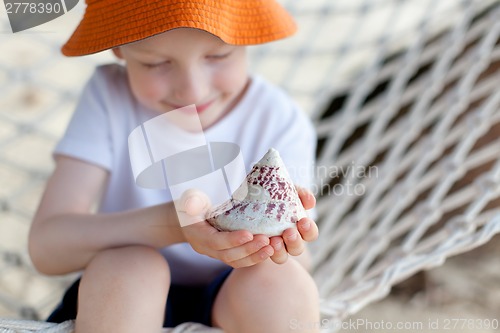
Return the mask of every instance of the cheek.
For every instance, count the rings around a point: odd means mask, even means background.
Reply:
[[[240,92],[246,84],[248,77],[247,69],[244,63],[236,62],[238,63],[232,63],[218,71],[214,78],[214,82],[217,87],[227,93],[236,94]]]
[[[146,75],[139,73],[129,72],[129,80],[132,91],[134,95],[140,102],[147,103],[158,101],[162,99],[165,91],[162,81],[150,75]]]

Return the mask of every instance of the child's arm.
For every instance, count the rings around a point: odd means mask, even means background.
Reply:
[[[60,155],[57,159],[55,171],[48,181],[45,191],[31,227],[29,238],[29,250],[31,258],[36,268],[43,273],[50,274],[63,274],[84,269],[96,253],[104,249],[129,245],[145,245],[155,247],[162,247],[167,245],[184,241],[172,202],[144,209],[114,214],[92,214],[92,209],[104,188],[108,178],[107,171],[95,165]]]
[[[193,247],[203,253],[219,259],[228,264],[241,267],[263,261],[273,254],[268,238],[261,235],[254,238],[249,232],[220,232],[203,222],[181,228],[172,202],[137,210],[111,214],[93,214],[92,210],[107,182],[108,174],[106,170],[92,164],[68,157],[58,156],[55,170],[48,182],[39,207],[32,224],[29,237],[29,253],[36,268],[41,272],[47,274],[63,274],[84,269],[95,255],[100,251],[111,248],[133,245],[143,245],[159,248],[176,243],[189,241]],[[267,253],[262,258],[261,253]]]

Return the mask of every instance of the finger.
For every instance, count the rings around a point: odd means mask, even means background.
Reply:
[[[195,189],[190,189],[185,191],[181,197],[179,206],[181,211],[186,213],[191,216],[204,216],[206,212],[207,212],[211,205],[209,197],[203,192],[199,190]]]
[[[193,189],[189,189],[183,193],[180,199],[174,201],[175,208],[180,225],[184,227],[185,226],[198,223],[205,220],[207,211],[209,210],[211,206],[210,201],[207,195],[199,190]]]
[[[297,228],[300,234],[302,239],[307,242],[309,242],[313,241],[317,239],[319,233],[318,228],[316,224],[312,219],[306,217],[301,219],[301,220],[297,222]]]
[[[270,240],[267,236],[263,235],[255,235],[253,240],[244,244],[243,245],[228,249],[219,252],[218,256],[220,260],[226,263],[234,262],[240,260],[249,256],[257,252],[270,244]]]
[[[297,229],[295,228],[290,228],[288,229],[287,229],[283,232],[282,237],[285,243],[287,251],[290,255],[296,256],[301,254],[305,249],[305,244]]]
[[[270,240],[270,244],[273,248],[274,249],[274,253],[271,257],[272,261],[278,264],[282,264],[286,262],[288,258],[288,254],[285,247],[282,237],[272,237]]]
[[[246,257],[239,260],[228,263],[228,264],[234,268],[239,268],[251,266],[259,263],[271,257],[274,253],[273,247],[271,245],[267,245],[261,249],[257,252],[251,255]]]
[[[207,203],[206,202],[201,196],[197,195],[189,197],[186,201],[185,200],[184,206],[186,213],[193,216],[202,214],[206,211],[207,207]]]
[[[246,230],[239,230],[237,231],[231,231],[227,232],[223,231],[218,231],[210,235],[209,240],[209,247],[213,250],[219,251],[224,250],[231,249],[245,244],[252,241],[254,238],[253,234]]]
[[[189,234],[193,237],[206,239],[202,242],[204,247],[211,251],[213,255],[213,251],[218,251],[240,246],[248,242],[253,240],[253,234],[248,231],[244,230],[233,231],[227,232],[218,230],[211,225],[205,220],[196,223],[184,226],[183,227],[184,233]]]
[[[296,185],[297,192],[302,203],[302,204],[306,210],[311,209],[316,206],[316,200],[312,192],[305,188],[300,187]]]

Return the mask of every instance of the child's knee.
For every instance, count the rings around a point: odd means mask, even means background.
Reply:
[[[303,297],[318,298],[317,289],[315,282],[311,276],[303,266],[293,259],[290,258],[286,263],[279,265],[274,263],[269,260],[267,261],[248,268],[243,274],[248,275],[243,279],[247,280],[250,285],[254,285],[260,288],[265,288],[265,290],[271,293],[287,292],[299,293],[303,292]]]
[[[318,292],[315,282],[303,266],[293,259],[289,259],[286,263],[279,265],[269,260],[253,266],[234,270],[226,282],[215,305],[214,312],[215,321],[220,325],[227,325],[227,327],[238,327],[246,323],[247,331],[252,331],[256,322],[265,322],[269,327],[269,331],[284,331],[283,323],[287,324],[289,320],[298,318],[305,321],[315,322],[319,320],[319,299]],[[238,323],[233,323],[235,318]]]
[[[129,246],[120,248],[108,249],[100,252],[93,258],[88,266],[85,270],[84,276],[94,274],[110,278],[120,277],[120,280],[127,279],[146,279],[153,283],[155,282],[166,283],[168,287],[170,280],[170,272],[168,264],[164,257],[154,248],[143,246]]]
[[[131,246],[105,250],[97,254],[86,268],[82,276],[78,292],[77,331],[93,332],[95,327],[102,324],[95,320],[103,315],[106,319],[104,325],[109,324],[115,327],[115,331],[125,331],[120,327],[130,324],[123,322],[122,318],[132,318],[138,313],[144,312],[141,316],[149,325],[161,323],[164,313],[165,300],[170,286],[170,276],[168,264],[162,255],[155,249],[143,246]]]

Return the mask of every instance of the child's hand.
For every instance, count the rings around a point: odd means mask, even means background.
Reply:
[[[200,253],[222,261],[227,264],[235,268],[250,266],[254,265],[267,259],[274,254],[273,248],[270,244],[270,238],[264,235],[253,235],[249,232],[245,230],[233,231],[231,232],[219,231],[204,220],[204,215],[206,211],[210,206],[208,197],[201,192],[192,190],[185,193],[181,199],[180,203],[187,215],[198,222],[182,227],[182,231],[186,241],[190,243],[194,250]]]
[[[285,230],[281,236],[272,237],[270,243],[274,250],[274,254],[270,258],[277,263],[284,263],[288,259],[288,255],[297,256],[303,253],[305,249],[305,242],[310,242],[315,240],[318,236],[318,228],[315,222],[309,218],[305,217],[297,222],[297,229],[291,228]],[[305,189],[297,187],[297,191],[303,205],[306,210],[313,208],[315,206],[316,202],[314,195],[309,191]]]

